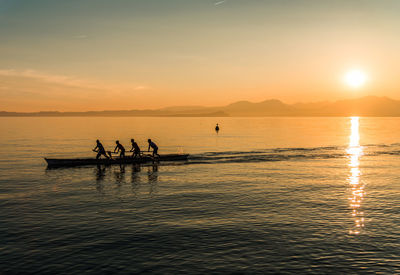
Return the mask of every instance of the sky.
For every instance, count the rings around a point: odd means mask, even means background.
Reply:
[[[400,0],[345,0],[341,1],[301,0],[70,0],[0,0],[0,111],[71,111],[149,109],[171,106],[190,105],[219,106],[242,100],[256,102],[274,98],[287,103],[329,101],[373,95],[400,99]],[[344,82],[345,73],[355,68],[366,74],[367,80],[362,87],[352,87]]]

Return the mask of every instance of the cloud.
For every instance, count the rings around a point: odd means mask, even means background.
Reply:
[[[227,2],[227,0],[224,0],[216,2],[215,1],[214,5],[217,6],[222,4],[226,2]]]
[[[65,76],[61,75],[48,74],[40,72],[33,70],[24,70],[4,69],[0,71],[0,76],[11,77],[17,77],[28,78],[48,83],[59,84],[67,86],[80,87],[93,88],[97,88],[97,86],[90,83],[74,77]]]
[[[75,88],[88,89],[93,90],[112,91],[137,90],[147,90],[151,88],[143,85],[116,85],[99,81],[89,80],[70,76],[51,74],[29,69],[25,70],[4,69],[0,69],[0,77],[15,77],[26,78],[50,84],[55,84]]]
[[[82,34],[78,35],[77,35],[73,38],[80,39],[84,39],[88,38],[88,35]]]
[[[145,86],[136,86],[134,89],[134,90],[139,91],[146,90],[150,90],[150,88]]]

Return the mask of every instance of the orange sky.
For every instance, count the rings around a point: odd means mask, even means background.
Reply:
[[[254,0],[198,1],[176,0],[123,1],[91,0],[82,1],[6,0],[0,3],[0,111],[30,111],[49,110],[72,111],[156,108],[177,105],[223,105],[239,100],[259,101],[277,97],[285,102],[333,100],[371,95],[386,96],[398,99],[400,55],[400,38],[398,34],[400,19],[397,15],[400,5],[398,1],[351,0],[347,1],[260,1]],[[357,68],[369,75],[365,86],[355,89],[343,83],[344,73],[353,68]]]

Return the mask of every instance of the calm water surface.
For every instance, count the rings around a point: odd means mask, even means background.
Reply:
[[[333,273],[342,274],[383,273],[391,274],[400,273],[400,118],[0,118],[0,271],[7,273],[27,272],[32,273],[199,273]],[[135,138],[143,150],[149,137],[159,145],[161,153],[190,153],[192,158],[187,162],[100,167],[91,166],[48,170],[43,160],[44,156],[60,157],[91,156],[98,137],[108,149],[113,149],[116,138],[128,147],[130,138]],[[217,122],[222,127],[218,135],[213,129]]]

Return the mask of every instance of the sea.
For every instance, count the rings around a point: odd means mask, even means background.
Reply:
[[[400,118],[340,117],[265,117],[261,118],[221,117],[205,118],[121,117],[2,117],[0,123],[0,274],[136,274],[140,273],[171,274],[400,274]],[[142,150],[147,151],[147,139],[151,138],[158,146],[160,154],[175,153],[191,154],[187,161],[48,169],[44,158],[94,157],[95,140],[99,139],[108,150],[114,150],[116,139],[129,150],[131,137],[137,141]],[[214,131],[218,122],[221,131]]]

